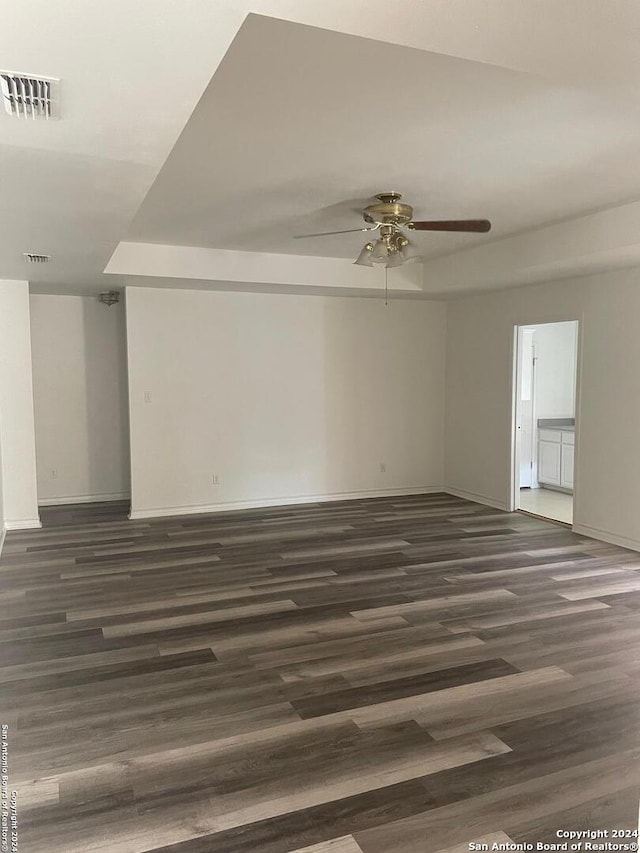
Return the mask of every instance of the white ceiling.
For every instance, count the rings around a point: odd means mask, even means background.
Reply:
[[[640,140],[640,114],[615,113],[603,97],[541,77],[456,58],[253,15],[246,20],[128,230],[127,239],[133,241],[355,259],[366,238],[361,233],[300,241],[293,234],[362,227],[361,209],[375,192],[397,188],[415,208],[416,219],[489,217],[493,222],[493,238],[640,196],[640,171],[630,176],[628,163]],[[470,247],[489,238],[480,235],[415,233],[413,239],[425,257]]]
[[[490,216],[495,238],[640,197],[640,115],[636,82],[640,76],[640,5],[634,0],[537,0],[404,0],[400,8],[383,0],[247,0],[154,0],[153,7],[124,0],[65,0],[64,9],[45,0],[24,0],[3,10],[0,68],[61,78],[61,121],[21,123],[0,113],[0,278],[29,278],[36,290],[87,293],[120,284],[123,278],[102,273],[120,240],[351,258],[361,238],[293,241],[294,232],[359,224],[356,209],[371,192],[392,188],[403,191],[419,217]],[[487,237],[448,235],[416,235],[428,255],[485,244]],[[51,264],[35,268],[23,264],[23,251],[52,253]]]

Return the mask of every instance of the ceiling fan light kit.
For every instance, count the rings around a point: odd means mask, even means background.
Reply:
[[[419,259],[419,251],[409,240],[403,232],[404,228],[411,231],[444,231],[478,233],[487,233],[491,228],[491,223],[487,219],[460,220],[413,221],[413,207],[401,202],[402,194],[395,192],[376,194],[377,203],[365,207],[362,213],[364,220],[370,227],[302,235],[297,237],[316,237],[367,231],[379,231],[380,236],[375,240],[366,243],[354,263],[363,266],[372,266],[376,264],[383,264],[387,267],[394,267]]]
[[[389,268],[399,266],[405,263],[405,259],[402,252],[398,252],[389,256],[386,263],[386,267]]]
[[[354,262],[356,265],[360,265],[364,266],[373,267],[373,261],[371,257],[371,254],[374,247],[374,243],[367,243],[362,249],[358,257]]]

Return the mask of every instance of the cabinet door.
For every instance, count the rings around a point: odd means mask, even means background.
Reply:
[[[563,442],[562,446],[561,461],[561,486],[567,488],[573,488],[574,470],[574,445]]]
[[[542,483],[547,483],[553,485],[561,485],[561,443],[544,440],[539,440],[538,465],[538,481]]]

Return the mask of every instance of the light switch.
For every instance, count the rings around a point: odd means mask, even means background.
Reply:
[[[144,394],[144,402],[147,403],[151,403],[152,401],[152,395],[150,391],[145,391]]]

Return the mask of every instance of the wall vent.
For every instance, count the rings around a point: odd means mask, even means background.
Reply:
[[[28,263],[34,263],[39,264],[44,263],[48,263],[50,259],[50,255],[30,253],[23,253],[23,256]]]
[[[51,78],[37,77],[5,71],[0,71],[0,90],[5,112],[14,117],[26,119],[50,119],[58,117],[58,96],[59,80]]]

